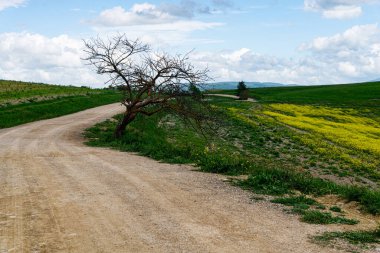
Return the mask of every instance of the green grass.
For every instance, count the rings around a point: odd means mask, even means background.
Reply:
[[[260,100],[261,102],[270,103],[281,103],[304,104],[330,105],[352,106],[352,105],[379,108],[380,104],[380,82],[373,82],[369,83],[352,84],[338,85],[330,85],[308,86],[280,87],[250,89],[250,96]],[[236,94],[236,90],[228,90],[220,92],[226,94]]]
[[[319,206],[319,203],[315,200],[311,198],[308,198],[302,195],[300,196],[294,196],[286,197],[276,198],[270,201],[273,203],[281,204],[287,206],[291,206],[293,207],[292,212],[295,213],[301,214],[305,212],[305,210],[307,210],[314,206]]]
[[[255,192],[270,195],[276,195],[293,194],[298,191],[304,194],[325,195],[339,192],[341,187],[333,182],[313,177],[307,174],[289,170],[275,169],[261,169],[250,175],[247,180],[243,180],[237,183],[242,187],[251,190]]]
[[[330,211],[341,213],[342,211],[340,207],[336,206],[332,206],[331,208],[330,206]]]
[[[0,128],[6,128],[38,120],[47,119],[72,113],[98,106],[120,101],[121,95],[114,91],[106,90],[92,90],[88,88],[83,88],[37,84],[9,81],[0,81],[0,98],[3,101],[10,101],[15,98],[19,99],[18,102],[12,103],[0,104]],[[30,100],[22,100],[28,98]],[[30,99],[32,97],[35,99]]]
[[[378,126],[380,122],[380,118],[373,115],[367,115],[368,111],[356,108],[343,108],[281,104],[262,105],[264,104],[240,103],[232,100],[228,101],[219,99],[214,102],[229,113],[233,125],[229,133],[231,141],[242,144],[248,156],[256,155],[258,159],[268,158],[272,164],[275,161],[292,168],[307,169],[315,173],[333,175],[338,178],[348,178],[363,184],[371,182],[375,185],[380,184],[380,157],[379,153],[380,141],[380,132]],[[239,138],[238,132],[242,133]]]
[[[332,214],[328,212],[323,212],[316,210],[302,210],[300,214],[302,215],[301,220],[301,221],[312,224],[339,224],[354,225],[358,223],[358,221],[357,220],[349,219],[343,217],[337,216],[332,216]]]
[[[376,191],[365,188],[346,185],[339,185],[333,182],[313,177],[310,175],[287,170],[273,169],[268,169],[264,170],[259,170],[250,175],[248,179],[238,182],[238,185],[253,192],[271,195],[277,195],[292,194],[298,191],[304,194],[310,194],[319,196],[329,194],[335,194],[340,196],[348,201],[355,201],[361,204],[365,211],[375,215],[380,214],[380,192],[376,190]]]
[[[68,96],[86,95],[92,93],[99,93],[101,90],[92,89],[85,87],[63,86],[57,85],[53,85],[37,83],[30,83],[26,82],[14,81],[0,80],[0,105],[5,104],[18,104],[24,102],[31,102],[43,100],[48,100],[59,97]]]
[[[87,109],[119,101],[120,99],[120,95],[113,92],[109,93],[97,94],[92,94],[85,96],[78,96],[66,97],[38,102],[8,106],[0,109],[0,128],[6,128],[39,120],[52,118],[81,111]]]
[[[330,243],[336,239],[340,239],[348,242],[355,245],[362,244],[367,244],[380,243],[380,229],[376,229],[378,230],[370,231],[361,231],[339,232],[327,232],[313,238],[317,241],[320,242],[325,242]]]
[[[316,209],[320,208],[322,205],[315,200],[301,195],[302,196],[294,196],[278,198],[273,199],[271,202],[293,207],[292,212],[301,215],[301,221],[312,224],[341,224],[354,225],[358,223],[358,221],[339,216],[334,216],[329,212],[322,212]]]

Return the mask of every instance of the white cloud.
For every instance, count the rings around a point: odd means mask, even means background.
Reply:
[[[27,1],[25,0],[0,0],[0,11],[5,9],[7,8],[14,7],[18,7],[22,5]]]
[[[367,81],[377,78],[380,74],[380,29],[377,24],[368,24],[370,25],[355,26],[343,32],[330,37],[323,37],[317,38],[309,43],[301,45],[300,50],[306,52],[307,56],[297,59],[289,59],[255,53],[251,50],[244,48],[238,50],[217,52],[213,53],[207,52],[198,52],[193,56],[193,60],[200,66],[208,66],[217,80],[245,80],[306,84],[325,84]]]
[[[330,9],[325,10],[323,11],[323,15],[325,18],[334,19],[346,19],[359,17],[362,13],[362,8],[359,6],[337,6]]]
[[[245,48],[231,51],[224,51],[212,53],[208,52],[198,52],[192,55],[192,59],[199,67],[208,67],[211,71],[212,76],[218,81],[224,81],[228,80],[235,81],[241,80],[252,81],[273,82],[290,83],[318,83],[322,80],[314,80],[312,73],[316,66],[312,66],[311,63],[305,64],[305,62],[280,58],[272,56],[259,54]],[[306,77],[307,77],[307,80],[301,80]]]
[[[120,6],[102,11],[96,19],[88,21],[96,32],[103,34],[108,34],[116,32],[120,32],[127,33],[130,38],[139,38],[148,43],[161,47],[167,48],[175,46],[181,46],[188,42],[209,43],[211,41],[203,38],[198,39],[191,36],[194,31],[212,29],[224,24],[216,22],[205,22],[191,19],[197,13],[208,13],[208,7],[202,6],[191,0],[183,1],[179,4],[163,4],[159,6],[147,3],[139,4],[134,4],[131,9],[127,10]]]
[[[338,69],[343,73],[348,76],[357,77],[359,73],[357,72],[357,68],[352,64],[354,63],[348,62],[340,62],[338,65]]]
[[[321,13],[323,17],[330,19],[346,19],[355,18],[361,16],[362,12],[362,5],[371,3],[380,2],[377,0],[304,0],[304,6],[305,10],[319,12]]]
[[[49,38],[42,35],[23,32],[24,33],[10,33],[0,34],[0,79],[5,79],[31,81],[37,81],[50,83],[74,85],[81,85],[102,86],[104,79],[100,79],[95,75],[93,70],[89,69],[80,59],[83,54],[82,47],[83,44],[81,40],[77,40],[65,35]]]
[[[96,19],[90,22],[98,26],[113,27],[118,26],[118,27],[150,25],[159,24],[168,24],[179,20],[190,19],[197,13],[209,14],[210,10],[208,6],[203,6],[191,0],[183,1],[178,4],[168,3],[158,6],[149,3],[135,4],[128,10],[127,10],[120,6],[102,11]]]
[[[221,57],[233,63],[241,61],[242,57],[251,51],[251,50],[246,48],[242,48],[238,50],[230,53],[221,54]]]
[[[135,4],[130,11],[125,10],[124,8],[119,6],[109,9],[102,11],[97,19],[93,21],[95,24],[103,26],[133,26],[138,25],[157,24],[168,23],[175,20],[176,18],[168,13],[163,12],[157,9],[155,5],[146,3],[142,4]]]
[[[330,37],[319,37],[315,39],[310,43],[302,44],[301,49],[305,50],[322,51],[320,52],[343,50],[353,50],[366,49],[366,46],[371,45],[379,38],[379,33],[380,31],[377,24],[370,24],[366,25],[362,25],[354,26],[342,33],[340,33]]]
[[[310,51],[315,59],[325,62],[330,64],[331,67],[337,66],[344,76],[363,78],[366,76],[376,75],[380,75],[380,29],[377,24],[370,24],[366,25],[355,26],[343,32],[330,37],[322,37],[314,39],[312,42],[301,46],[301,50],[306,50]]]

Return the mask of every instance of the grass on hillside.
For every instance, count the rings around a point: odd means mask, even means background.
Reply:
[[[4,105],[17,104],[24,102],[33,102],[37,101],[54,99],[54,98],[66,96],[85,95],[92,93],[99,93],[101,90],[96,90],[85,87],[63,86],[57,85],[53,85],[37,83],[32,83],[16,81],[12,81],[0,80],[0,105]]]
[[[57,99],[49,100],[38,102],[24,104],[12,105],[0,109],[0,128],[6,128],[22,124],[39,120],[52,118],[73,113],[95,107],[120,101],[120,94],[109,92],[110,93],[90,94],[86,96],[80,96],[64,97]]]
[[[363,107],[374,108],[374,111],[380,107],[380,82],[373,82],[369,83],[350,84],[340,85],[330,85],[308,86],[279,87],[250,89],[250,96],[258,100],[263,103],[289,103],[294,104],[323,105],[328,105],[346,107]],[[230,94],[236,95],[236,90],[226,90],[222,91],[218,90],[217,93]],[[380,115],[379,111],[376,115]],[[214,90],[209,92],[214,93]]]
[[[0,80],[0,128],[5,128],[39,120],[56,117],[107,104],[120,101],[121,95],[115,91],[109,90],[92,89],[84,87],[63,86],[10,81],[6,81]]]

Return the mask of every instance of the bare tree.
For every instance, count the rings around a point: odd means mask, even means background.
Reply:
[[[178,55],[172,56],[166,53],[152,54],[149,45],[143,43],[138,40],[130,40],[124,35],[118,35],[114,37],[106,40],[98,38],[94,38],[84,42],[87,56],[84,60],[88,61],[89,64],[95,66],[98,74],[105,74],[110,76],[109,82],[111,86],[115,86],[123,92],[123,97],[122,104],[127,108],[115,131],[115,136],[120,137],[124,135],[127,125],[135,119],[138,114],[141,114],[149,116],[164,110],[167,110],[180,116],[191,123],[200,126],[209,120],[208,115],[210,107],[199,98],[199,94],[191,91],[202,86],[210,79],[207,69],[197,69],[189,62],[189,55]]]

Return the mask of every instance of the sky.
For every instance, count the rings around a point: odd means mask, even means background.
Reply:
[[[107,77],[97,75],[95,70],[84,62],[83,41],[94,37],[107,38],[116,33],[122,33],[132,40],[137,38],[151,45],[156,52],[166,51],[171,54],[184,54],[190,52],[190,59],[197,68],[209,68],[214,81],[241,81],[273,82],[309,85],[360,82],[380,79],[380,0],[208,0],[140,0],[0,0],[0,79],[28,81],[80,86],[103,87]]]

